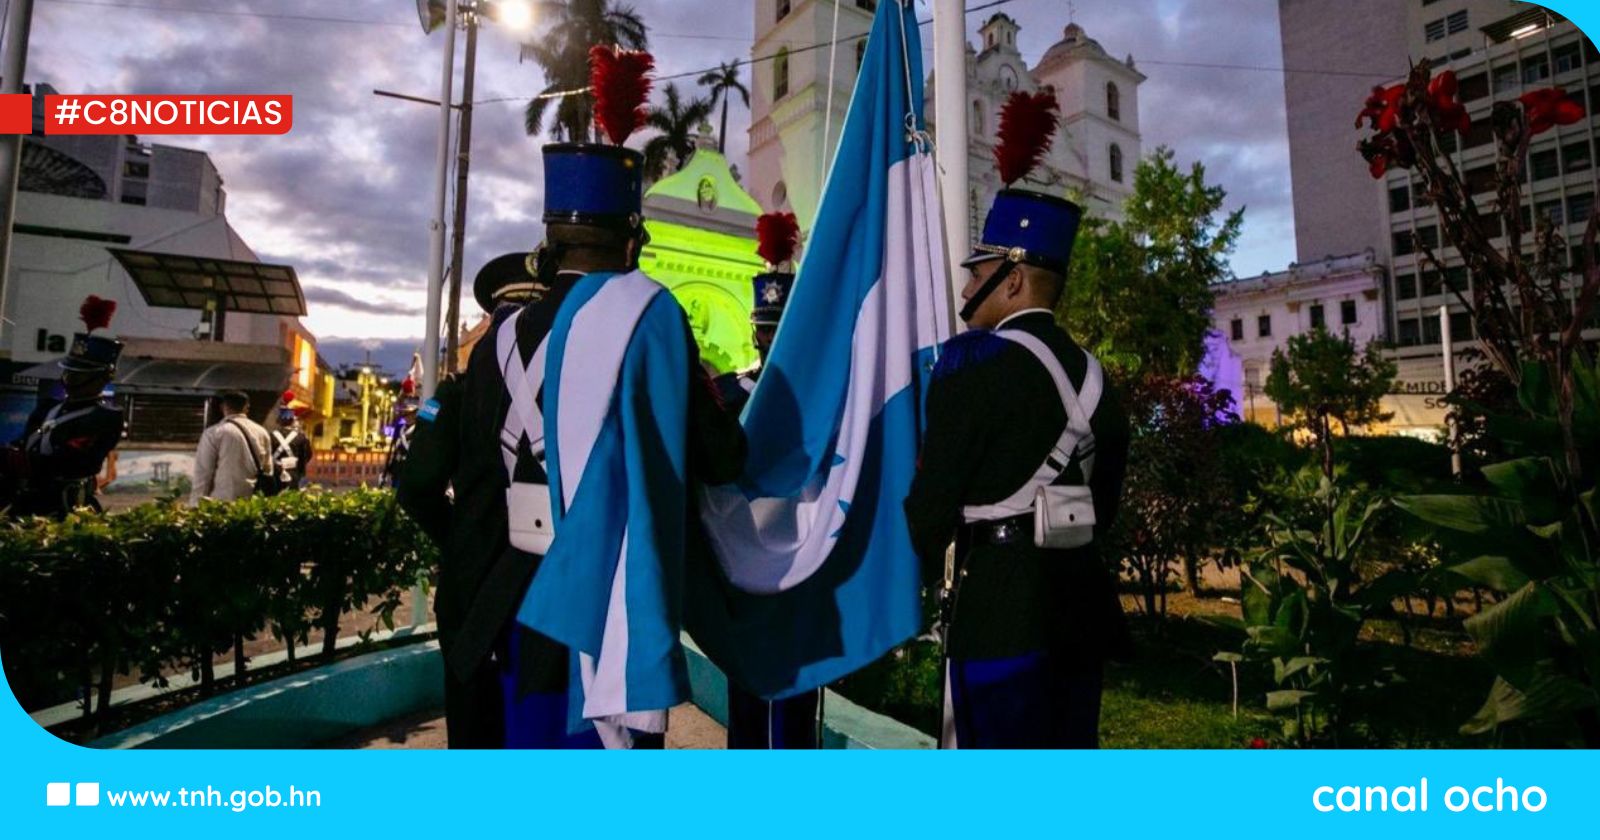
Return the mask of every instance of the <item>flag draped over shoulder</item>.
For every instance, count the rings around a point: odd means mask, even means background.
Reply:
[[[916,633],[921,621],[919,568],[901,507],[914,473],[921,422],[923,386],[937,345],[951,333],[949,284],[934,162],[916,132],[922,125],[923,83],[920,39],[911,3],[880,3],[841,138],[802,265],[773,347],[742,419],[750,447],[746,471],[739,484],[706,489],[701,512],[720,566],[691,576],[686,612],[691,635],[732,680],[761,695],[780,698],[811,689],[858,669]]]
[[[668,709],[688,699],[687,670],[679,640],[679,609],[687,526],[686,475],[688,331],[681,308],[665,289],[638,271],[626,275],[589,274],[572,289],[548,335],[544,386],[545,444],[556,537],[525,597],[517,620],[572,648],[576,660],[570,707],[574,725],[592,719],[608,747],[626,745],[630,731],[663,732]]]

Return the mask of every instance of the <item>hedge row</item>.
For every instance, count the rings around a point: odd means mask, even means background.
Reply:
[[[287,644],[291,660],[314,628],[324,629],[323,652],[332,652],[340,613],[378,603],[374,611],[390,628],[402,594],[436,565],[434,548],[396,507],[391,493],[366,489],[345,493],[304,492],[226,503],[208,502],[194,509],[156,503],[111,516],[81,511],[62,522],[34,519],[6,523],[0,530],[0,651],[7,680],[24,708],[32,709],[99,692],[98,710],[106,708],[115,674],[134,674],[164,687],[166,674],[188,672],[209,691],[214,657],[232,648],[243,666],[242,641],[266,629]]]

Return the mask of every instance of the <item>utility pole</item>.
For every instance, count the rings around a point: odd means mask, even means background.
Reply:
[[[0,136],[0,190],[4,191],[0,198],[0,338],[5,334],[5,305],[10,267],[14,224],[24,135]],[[33,5],[33,0],[10,0],[5,24],[3,53],[0,57],[0,93],[10,94],[23,93]]]
[[[452,238],[451,266],[447,302],[447,336],[445,369],[447,373],[456,373],[459,345],[461,289],[462,285],[471,136],[478,24],[480,12],[476,7],[465,9],[465,49],[462,96],[457,143],[456,184]]]
[[[456,0],[444,0],[446,13],[443,26],[445,37],[442,59],[439,128],[437,148],[433,216],[429,224],[430,242],[429,273],[425,314],[425,330],[422,353],[423,375],[420,385],[420,395],[423,400],[432,398],[438,378],[441,306],[444,281],[445,239],[444,230],[450,148],[450,114],[453,91],[454,49],[458,4]]]

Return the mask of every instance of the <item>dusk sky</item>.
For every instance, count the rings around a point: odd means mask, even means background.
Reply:
[[[177,137],[160,141],[209,150],[226,183],[229,219],[263,259],[297,266],[312,310],[305,322],[321,337],[414,338],[421,332],[438,111],[426,106],[372,95],[374,88],[437,97],[440,35],[423,36],[411,0],[347,0],[333,4],[308,0],[37,0],[27,81],[49,82],[64,93],[290,93],[296,98],[293,132],[281,137]],[[1149,80],[1141,87],[1140,116],[1145,152],[1169,144],[1182,162],[1203,160],[1213,181],[1228,190],[1230,206],[1247,205],[1244,234],[1232,267],[1240,275],[1284,268],[1294,257],[1287,146],[1275,0],[1077,0],[1074,18],[1114,56],[1132,55]],[[534,247],[541,237],[540,142],[522,131],[522,106],[544,83],[537,65],[518,63],[517,37],[489,25],[481,36],[465,265],[468,277],[497,253]],[[750,57],[754,13],[745,0],[637,0],[662,76]],[[1030,63],[1061,36],[1070,5],[1063,0],[1014,0],[1001,8],[1021,23],[1020,50]],[[744,168],[749,113],[741,108],[730,114],[729,157]],[[293,19],[295,15],[342,18],[349,23]],[[970,32],[992,11],[968,16]],[[932,28],[923,29],[930,56]]]

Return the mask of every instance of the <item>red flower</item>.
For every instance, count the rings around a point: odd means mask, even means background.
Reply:
[[[1456,131],[1464,135],[1469,130],[1471,122],[1465,107],[1455,99],[1458,88],[1457,78],[1454,71],[1446,70],[1431,80],[1428,89],[1428,107],[1436,128],[1441,131]]]
[[[1389,131],[1396,127],[1399,117],[1400,105],[1404,95],[1405,84],[1397,84],[1390,87],[1375,86],[1357,117],[1356,127],[1360,128],[1364,120],[1370,120],[1371,126],[1380,131]]]
[[[1264,739],[1260,737],[1254,737],[1249,743],[1249,748],[1254,749],[1264,749],[1268,747],[1268,742]]]
[[[1570,125],[1583,119],[1586,114],[1584,104],[1558,87],[1528,91],[1519,97],[1532,135],[1537,135],[1557,125]]]
[[[1380,178],[1393,166],[1409,168],[1416,164],[1415,150],[1408,138],[1402,133],[1395,131],[1385,131],[1358,143],[1358,150],[1369,163],[1369,171],[1373,178]]]

